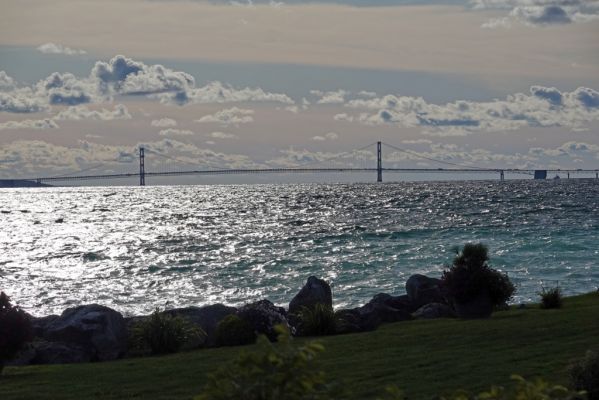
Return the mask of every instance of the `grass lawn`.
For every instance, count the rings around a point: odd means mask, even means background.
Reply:
[[[538,376],[562,384],[568,383],[566,369],[571,359],[582,356],[588,348],[599,349],[599,293],[567,298],[561,310],[543,310],[533,307],[496,313],[490,319],[473,321],[442,320],[402,322],[382,326],[375,332],[319,338],[326,348],[321,364],[329,377],[345,383],[358,399],[371,399],[381,394],[386,385],[395,384],[401,388],[413,399],[429,398],[433,395],[464,388],[475,390],[487,388],[492,384],[508,384],[510,374],[517,373],[528,378]],[[131,359],[102,363],[20,367],[7,367],[0,379],[0,399],[189,399],[200,393],[207,373],[231,359],[242,349],[251,350],[252,346],[241,348],[225,348],[201,350],[168,356]]]

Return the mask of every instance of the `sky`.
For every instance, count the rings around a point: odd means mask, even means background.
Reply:
[[[81,171],[100,173],[136,171],[139,146],[147,148],[146,170],[214,168],[262,168],[308,166],[374,166],[375,142],[382,141],[407,152],[384,147],[384,166],[399,168],[434,168],[448,166],[431,160],[484,168],[599,168],[599,1],[595,0],[374,0],[284,1],[120,0],[0,0],[0,178],[24,178],[72,174]]]

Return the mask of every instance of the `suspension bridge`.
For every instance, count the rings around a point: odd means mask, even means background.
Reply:
[[[93,174],[89,171],[100,168],[100,164],[74,173],[52,176],[19,179],[18,182],[28,182],[38,185],[60,185],[75,184],[79,181],[102,181],[124,179],[136,179],[141,187],[146,185],[146,178],[151,178],[200,175],[276,174],[313,174],[356,173],[372,173],[376,178],[376,182],[383,182],[383,175],[388,173],[469,174],[478,173],[497,174],[498,179],[504,181],[506,174],[531,176],[537,179],[545,179],[550,174],[561,174],[569,179],[571,174],[586,174],[599,179],[599,169],[541,169],[497,168],[481,167],[432,158],[417,152],[409,150],[378,141],[358,149],[320,160],[293,166],[277,167],[233,168],[204,167],[186,160],[181,160],[148,148],[140,147],[138,154],[139,168],[130,172],[101,173]],[[392,156],[386,162],[389,166],[384,165],[383,146],[391,150],[391,156],[402,153],[410,160],[420,160],[430,164],[439,164],[438,168],[430,167],[414,168],[398,167]],[[147,170],[146,153],[174,162],[177,167]],[[357,165],[351,162],[347,166],[347,160],[360,154],[361,162],[372,165]],[[181,169],[180,164],[194,164],[195,168]],[[346,160],[346,165],[341,165],[340,159]],[[372,147],[372,152],[368,151]],[[331,165],[321,165],[327,163]]]

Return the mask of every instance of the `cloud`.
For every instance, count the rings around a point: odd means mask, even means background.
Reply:
[[[593,156],[597,159],[599,159],[599,145],[592,144],[581,142],[569,141],[556,148],[546,148],[536,147],[529,149],[529,154],[537,156],[562,157],[566,156],[572,158],[576,157]]]
[[[163,103],[183,105],[188,104],[223,103],[246,102],[268,102],[288,104],[291,105],[296,103],[290,97],[285,94],[267,92],[260,88],[249,88],[237,89],[231,86],[216,81],[199,88],[188,87],[185,90],[158,96]]]
[[[173,119],[169,118],[162,118],[160,119],[151,121],[151,125],[155,127],[172,127],[177,126],[177,122]]]
[[[490,28],[496,28],[500,27],[509,28],[512,20],[535,26],[546,26],[585,22],[591,21],[599,18],[599,1],[595,0],[471,0],[471,3],[475,9],[502,9],[508,11],[508,16],[500,18],[493,19],[484,23],[481,27]]]
[[[160,130],[159,135],[164,136],[188,136],[195,135],[195,132],[188,130],[178,129],[172,128],[168,128],[166,129]]]
[[[0,175],[12,177],[16,176],[25,177],[47,176],[60,175],[80,171],[87,168],[94,167],[94,173],[108,173],[133,172],[137,170],[137,149],[142,146],[149,150],[146,154],[146,171],[163,167],[163,158],[151,153],[156,153],[178,160],[180,165],[189,168],[191,164],[197,168],[257,168],[265,166],[253,161],[244,155],[220,153],[193,145],[168,138],[164,138],[158,141],[142,142],[132,145],[107,145],[81,140],[73,148],[38,140],[32,141],[19,140],[8,143],[0,147]]]
[[[296,103],[286,94],[267,92],[260,88],[244,88],[240,89],[218,82],[212,82],[196,89],[194,77],[187,73],[170,69],[159,64],[148,65],[121,55],[117,55],[108,61],[100,61],[96,62],[88,77],[78,77],[70,73],[55,72],[30,87],[17,87],[15,81],[4,72],[0,73],[0,111],[19,113],[28,113],[46,110],[52,105],[68,105],[73,106],[88,103],[99,103],[113,100],[113,96],[144,96],[157,99],[164,103],[181,105],[200,103],[275,102],[291,105]]]
[[[317,104],[343,104],[345,101],[345,96],[349,94],[349,92],[342,90],[323,92],[319,90],[311,90],[310,93],[320,98],[317,100]]]
[[[121,55],[117,55],[107,62],[97,61],[91,72],[91,77],[99,81],[100,89],[104,92],[110,91],[110,89],[119,94],[142,95],[169,92],[176,92],[183,91],[195,85],[195,79],[191,75],[181,71],[174,71],[159,64],[149,65],[133,60]]]
[[[81,55],[86,54],[86,51],[78,49],[74,49],[64,46],[60,44],[50,43],[45,43],[36,48],[37,50],[45,54],[53,54],[76,55]]]
[[[227,133],[216,131],[218,132],[213,132],[209,134],[209,137],[219,139],[234,139],[238,138],[238,136],[234,134]]]
[[[219,123],[223,125],[227,125],[232,124],[236,125],[253,122],[254,121],[253,117],[254,111],[249,109],[243,109],[236,107],[231,108],[222,110],[210,115],[206,115],[194,121],[200,123]]]
[[[442,135],[462,135],[479,131],[508,131],[528,127],[565,127],[574,130],[584,130],[589,122],[599,120],[599,93],[593,89],[581,87],[571,92],[562,92],[552,87],[532,86],[529,95],[521,93],[508,96],[505,100],[496,100],[488,102],[458,101],[441,105],[429,103],[420,97],[386,95],[382,97],[369,99],[354,99],[347,102],[346,107],[367,111],[357,115],[337,114],[335,120],[358,121],[367,125],[387,124],[391,123],[406,127],[424,127],[427,133]]]
[[[50,119],[32,120],[26,119],[28,120],[15,121],[11,121],[0,123],[0,130],[13,129],[32,129],[36,130],[49,129],[54,129],[59,128],[58,124],[54,120]]]
[[[12,90],[16,88],[16,83],[14,79],[8,75],[5,71],[1,70],[0,73],[0,91],[8,91]]]
[[[431,140],[427,139],[417,139],[413,140],[402,140],[402,143],[407,144],[431,144],[432,142]]]
[[[128,111],[127,107],[122,104],[116,104],[113,110],[104,109],[98,110],[91,110],[87,107],[82,105],[69,107],[65,110],[60,112],[52,118],[55,120],[100,120],[104,121],[117,120],[126,120],[132,118]]]
[[[339,136],[337,133],[333,132],[329,132],[322,136],[316,136],[312,137],[312,140],[316,141],[320,141],[335,140],[339,138]]]

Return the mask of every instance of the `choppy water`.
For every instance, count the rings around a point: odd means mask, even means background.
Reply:
[[[556,280],[568,295],[593,290],[599,285],[599,182],[595,180],[564,180],[560,181],[452,182],[382,184],[193,186],[166,187],[13,189],[0,190],[0,287],[26,310],[36,315],[58,313],[68,306],[97,302],[130,314],[148,312],[159,306],[203,305],[219,302],[235,305],[267,297],[277,304],[286,304],[312,273],[331,281],[336,306],[359,306],[378,292],[402,293],[405,281],[413,272],[440,276],[444,264],[451,262],[455,247],[469,241],[482,241],[490,247],[493,266],[506,271],[518,287],[517,302],[534,300],[542,282],[551,287]]]

